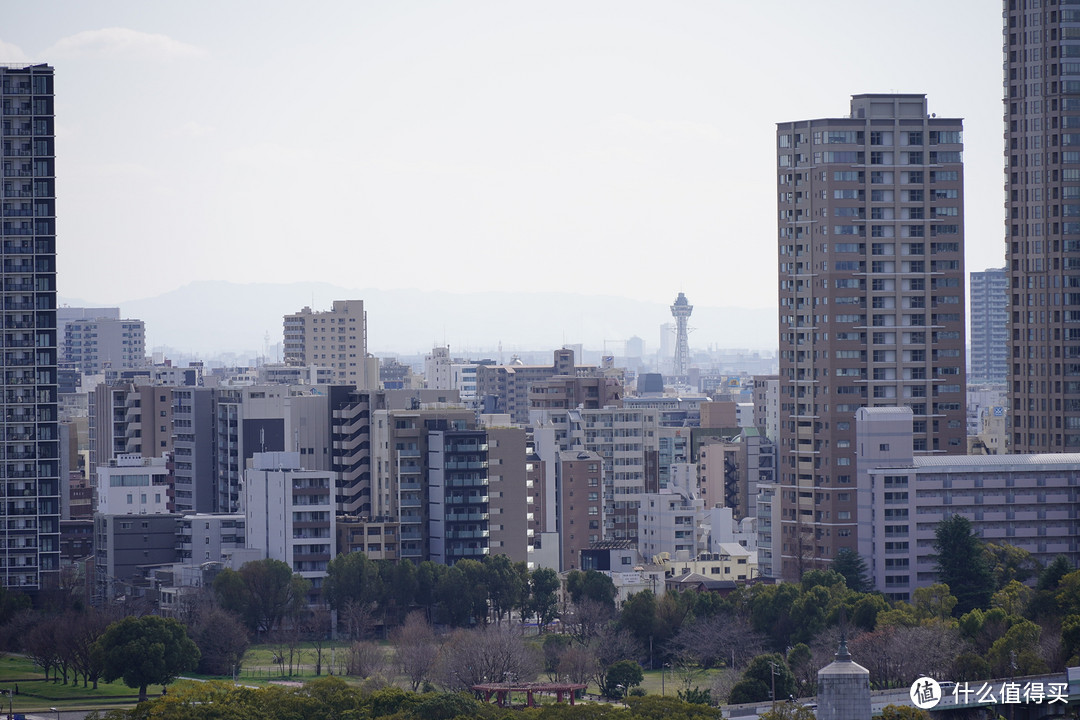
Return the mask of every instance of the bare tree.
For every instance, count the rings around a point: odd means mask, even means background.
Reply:
[[[687,693],[692,689],[697,687],[697,680],[704,676],[705,670],[697,653],[687,647],[673,654],[671,663],[672,671]]]
[[[870,671],[871,686],[880,689],[908,686],[923,673],[937,677],[947,677],[956,656],[963,648],[957,629],[944,623],[933,623],[914,627],[890,626],[878,631],[863,634],[853,639],[849,645],[853,657]]]
[[[95,651],[94,645],[98,638],[104,633],[110,622],[109,617],[92,607],[79,615],[67,626],[74,658],[74,666],[83,676],[83,684],[86,688],[91,681],[95,690],[98,686],[98,681],[104,670],[102,655]]]
[[[584,597],[580,602],[570,603],[562,616],[564,628],[581,644],[588,645],[612,619],[614,615],[614,610],[600,602]]]
[[[330,609],[325,606],[320,606],[313,609],[306,619],[307,630],[314,657],[316,675],[321,677],[324,657],[329,647],[330,638],[332,627],[332,617]]]
[[[764,651],[766,640],[762,634],[754,630],[749,620],[741,616],[716,615],[698,620],[681,628],[672,641],[671,645],[677,658],[680,654],[690,653],[696,656],[704,667],[709,667],[724,664],[736,669],[745,667],[751,659]]]
[[[373,602],[365,603],[351,598],[343,604],[340,614],[340,620],[345,626],[347,636],[353,640],[361,640],[367,635],[375,624],[375,620],[378,609],[377,604]]]
[[[247,630],[238,617],[224,608],[207,606],[199,611],[194,625],[189,628],[189,633],[200,649],[199,671],[210,675],[233,675],[239,671],[239,666],[250,643]]]
[[[403,673],[410,681],[411,689],[415,692],[424,682],[429,680],[438,659],[439,647],[432,629],[422,612],[416,611],[407,616],[401,627],[396,630],[393,637],[396,649],[396,659]]]
[[[383,675],[387,667],[387,656],[385,650],[377,643],[369,641],[356,641],[349,649],[346,670],[348,675],[358,677],[362,679]]]
[[[440,660],[440,683],[448,690],[463,690],[482,682],[530,681],[536,678],[543,664],[537,650],[527,645],[519,634],[509,629],[495,626],[470,630],[460,630],[454,633],[444,645]]]
[[[740,678],[740,672],[730,668],[719,671],[712,676],[710,689],[712,698],[717,702],[724,703],[730,695],[733,688]]]
[[[596,667],[596,658],[595,653],[590,647],[574,644],[564,650],[559,660],[557,670],[559,677],[566,679],[574,683],[586,683],[594,676]]]
[[[595,660],[592,677],[599,684],[603,683],[608,668],[617,661],[624,660],[640,660],[643,654],[641,647],[631,634],[618,630],[612,625],[608,625],[598,633],[589,646]]]

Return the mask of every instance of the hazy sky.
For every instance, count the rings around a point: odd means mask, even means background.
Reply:
[[[524,288],[605,294],[668,302],[682,289],[694,304],[766,307],[776,305],[775,122],[846,115],[851,93],[924,92],[937,116],[965,118],[968,271],[1003,265],[1001,6],[995,0],[612,2],[115,2],[62,0],[48,3],[4,3],[0,25],[0,62],[45,61],[56,66],[59,294],[101,304],[152,296],[195,280],[270,281],[321,280],[349,287],[510,290]]]

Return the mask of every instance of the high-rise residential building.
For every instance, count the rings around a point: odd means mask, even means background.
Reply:
[[[552,365],[524,365],[519,361],[506,365],[481,365],[476,368],[477,395],[484,405],[485,413],[508,413],[514,423],[522,425],[529,423],[530,398],[529,387],[532,383],[557,377],[587,377],[599,375],[597,367],[575,365],[575,352],[571,349],[563,348],[555,351]]]
[[[63,336],[59,338],[62,342],[61,360],[73,366],[84,374],[99,374],[108,369],[118,370],[144,367],[148,365],[145,348],[145,325],[142,320],[132,319],[94,318],[67,321]]]
[[[88,400],[89,418],[89,472],[92,477],[100,466],[105,466],[121,454],[134,454],[150,457],[160,456],[173,450],[173,407],[172,388],[152,385],[148,382],[135,383],[125,382],[112,385],[102,383],[90,391]]]
[[[3,548],[0,555],[0,584],[32,591],[50,584],[59,571],[60,504],[57,363],[56,279],[53,67],[42,65],[0,66],[0,168],[2,216],[0,223],[0,244],[3,261],[3,370],[0,379],[3,425],[0,517]]]
[[[309,307],[284,317],[284,359],[287,364],[304,366],[313,365],[328,367],[335,371],[333,382],[337,384],[350,384],[362,389],[375,387],[378,381],[376,365],[374,377],[369,377],[371,370],[367,361],[367,333],[366,314],[362,300],[339,300],[333,302],[331,311],[315,312]]]
[[[1009,380],[1009,277],[1003,267],[971,273],[971,331],[969,336],[971,368],[968,373],[968,383],[973,385],[990,384],[1003,384]]]
[[[1067,2],[1038,4],[1030,0],[1003,0],[1005,160],[1006,198],[1006,258],[1010,299],[1009,379],[1013,453],[1074,452],[1080,447],[1080,7]]]
[[[780,419],[777,481],[780,486],[781,526],[773,535],[773,560],[780,556],[784,578],[799,577],[805,570],[827,566],[840,548],[857,548],[854,416],[859,407],[908,405],[914,413],[916,453],[965,453],[965,349],[962,120],[931,117],[924,94],[869,94],[853,96],[848,117],[780,123],[777,130],[779,231]]]
[[[286,562],[294,572],[313,583],[309,600],[319,598],[328,562],[337,554],[337,539],[334,509],[334,480],[332,471],[309,470],[303,467],[301,454],[297,452],[267,452],[253,454],[252,466],[245,471],[243,509],[247,547],[263,550],[268,558]]]
[[[970,361],[969,384],[998,384],[1007,382],[1009,361],[1008,356],[1008,277],[1004,268],[970,273]]]

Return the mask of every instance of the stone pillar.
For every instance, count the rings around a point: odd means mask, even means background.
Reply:
[[[846,638],[842,637],[835,661],[818,672],[818,705],[816,714],[817,720],[871,720],[871,700],[869,678],[869,671],[852,660],[846,644]]]

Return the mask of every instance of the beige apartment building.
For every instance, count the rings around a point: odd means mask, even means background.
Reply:
[[[849,116],[777,124],[780,391],[779,468],[781,527],[773,536],[773,553],[782,555],[782,576],[793,580],[809,569],[827,567],[839,549],[858,547],[854,416],[859,407],[908,406],[914,412],[914,449],[917,455],[965,453],[965,330],[962,120],[931,116],[924,94],[867,94],[852,96]]]
[[[338,300],[333,302],[331,311],[317,312],[306,306],[297,313],[284,316],[284,359],[287,365],[327,367],[333,371],[332,382],[336,384],[350,384],[362,389],[376,389],[378,381],[377,364],[373,378],[367,356],[367,333],[366,314],[362,300]]]

